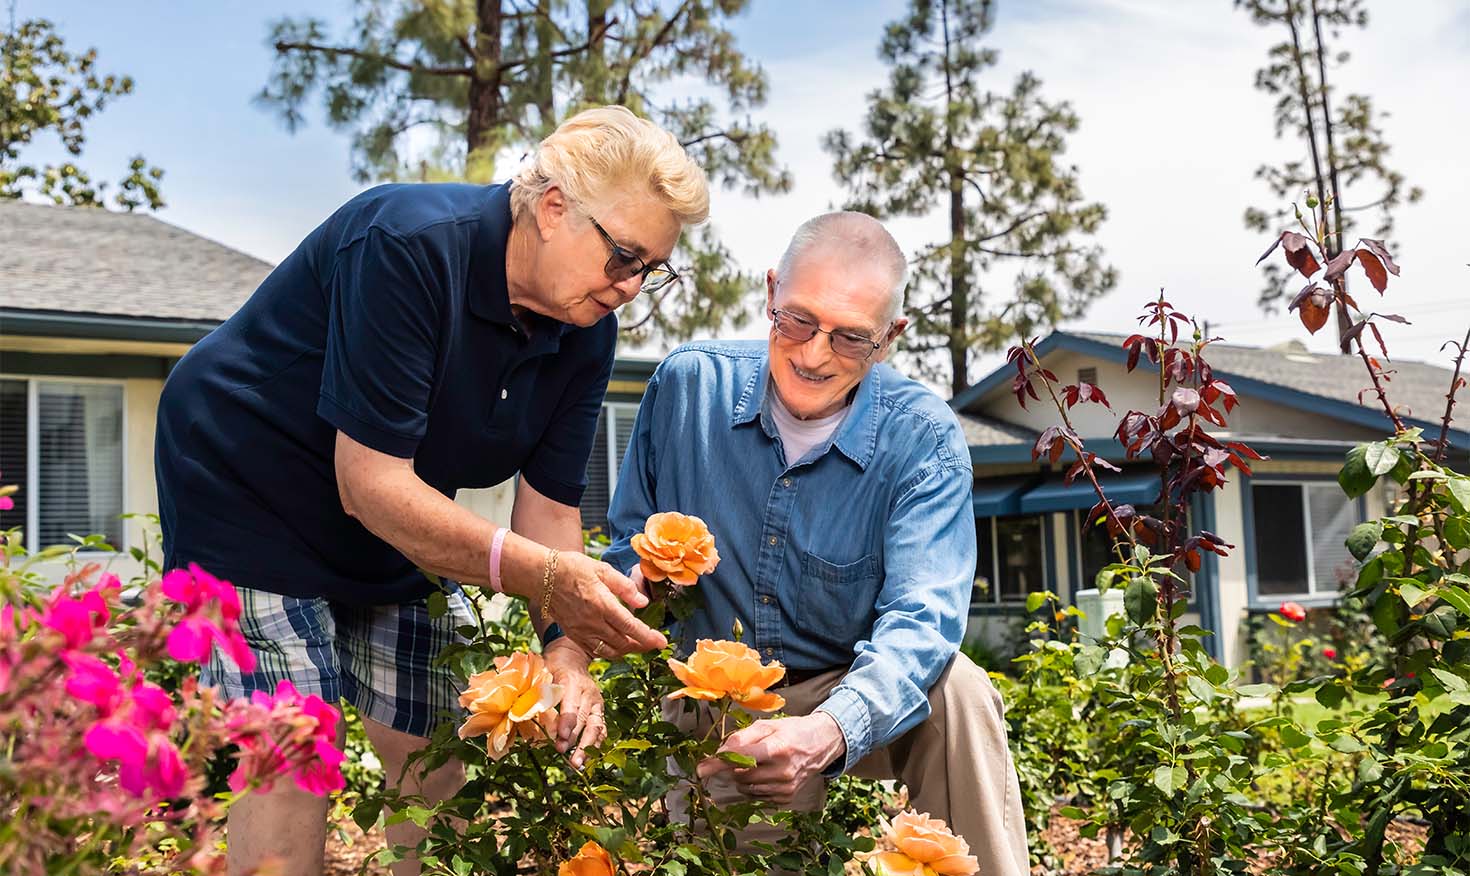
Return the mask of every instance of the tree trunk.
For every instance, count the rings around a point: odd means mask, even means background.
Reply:
[[[1345,246],[1342,208],[1335,148],[1333,122],[1330,110],[1329,91],[1325,59],[1326,47],[1322,35],[1320,16],[1317,0],[1311,0],[1311,11],[1318,65],[1318,80],[1327,154],[1327,164],[1332,198],[1331,211],[1334,252],[1341,252]],[[1337,302],[1337,314],[1341,354],[1351,354],[1351,344],[1346,338],[1346,333],[1351,327],[1351,321],[1346,302]],[[1342,277],[1342,288],[1346,292],[1347,276]]]
[[[501,109],[502,13],[501,0],[477,0],[477,28],[475,36],[476,61],[469,87],[466,126],[466,142],[468,153],[494,146],[494,132],[499,126]]]
[[[954,87],[951,73],[950,50],[951,45],[948,24],[948,1],[944,0],[940,5],[943,39],[945,91],[944,97],[945,117],[945,159],[950,191],[950,319],[948,343],[951,369],[951,397],[958,394],[968,386],[968,358],[967,335],[969,285],[965,267],[966,228],[963,197],[964,173],[962,164],[956,154],[953,132],[949,123],[949,109],[954,99]]]

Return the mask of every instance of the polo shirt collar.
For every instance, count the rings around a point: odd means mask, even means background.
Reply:
[[[859,385],[852,402],[851,409],[841,425],[830,446],[835,447],[861,469],[865,470],[875,455],[883,389],[881,365],[875,364]],[[732,429],[747,424],[760,417],[763,430],[768,437],[775,438],[775,429],[771,417],[765,413],[768,402],[766,398],[770,369],[768,357],[762,355],[760,366],[746,382],[732,412],[730,425]]]

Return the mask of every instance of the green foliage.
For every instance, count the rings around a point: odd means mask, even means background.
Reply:
[[[63,205],[102,207],[106,203],[107,183],[94,182],[90,174],[70,160],[54,165],[38,166],[21,161],[21,153],[39,134],[54,133],[70,156],[80,156],[85,145],[87,122],[116,98],[132,93],[132,78],[98,72],[96,49],[70,53],[52,23],[44,19],[23,20],[0,36],[0,109],[0,198],[18,198],[30,193]],[[127,174],[118,182],[111,204],[120,210],[159,209],[165,205],[158,186],[164,172],[137,155],[130,161]]]
[[[304,122],[307,102],[319,97],[329,125],[353,133],[352,168],[359,181],[464,179],[480,182],[508,176],[516,159],[567,117],[589,106],[620,103],[671,130],[716,185],[757,195],[789,191],[791,176],[777,161],[775,133],[749,116],[766,102],[767,76],[738,47],[727,23],[747,7],[747,0],[689,0],[680,3],[591,0],[579,2],[488,3],[465,0],[356,0],[354,22],[334,40],[321,20],[309,17],[280,19],[270,31],[276,64],[257,102],[279,113],[291,130]],[[711,227],[705,226],[685,235],[673,260],[681,269],[681,281],[634,303],[621,319],[634,341],[651,337],[686,338],[698,330],[743,324],[758,278],[739,270]],[[710,95],[674,97],[673,85],[692,78],[704,81]]]
[[[1299,142],[1296,157],[1276,164],[1262,163],[1254,174],[1266,183],[1276,203],[1286,203],[1308,190],[1308,208],[1331,204],[1329,255],[1340,253],[1354,227],[1353,214],[1375,207],[1379,221],[1372,234],[1381,239],[1392,233],[1394,209],[1423,197],[1420,187],[1407,187],[1403,175],[1387,165],[1389,146],[1379,125],[1386,114],[1376,111],[1369,96],[1361,94],[1336,95],[1328,77],[1329,68],[1340,67],[1350,58],[1347,52],[1332,47],[1344,28],[1367,28],[1367,13],[1361,0],[1235,0],[1257,24],[1289,37],[1269,50],[1267,64],[1256,71],[1256,88],[1274,98],[1274,123],[1277,139],[1290,135]],[[1290,284],[1290,272],[1275,263],[1265,267],[1266,283],[1258,299],[1267,311],[1279,307],[1296,288]],[[1273,231],[1293,214],[1286,209],[1268,210],[1252,207],[1245,210],[1245,226],[1256,231]]]
[[[912,322],[902,347],[926,375],[947,380],[955,394],[968,385],[970,352],[998,349],[1009,340],[1081,315],[1092,301],[1113,287],[1117,273],[1102,264],[1101,248],[1086,242],[1107,215],[1103,205],[1083,201],[1076,168],[1061,163],[1066,138],[1079,124],[1069,105],[1042,100],[1039,80],[1029,72],[1019,76],[1009,92],[990,92],[980,81],[985,70],[996,63],[997,51],[979,45],[992,23],[990,0],[912,0],[906,16],[889,24],[878,53],[891,70],[887,88],[870,94],[862,133],[833,130],[823,140],[834,159],[834,176],[849,189],[848,207],[881,217],[932,215],[939,204],[947,211],[948,240],[925,247],[915,258],[906,313]]]

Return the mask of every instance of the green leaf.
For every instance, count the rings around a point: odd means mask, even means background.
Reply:
[[[431,619],[436,619],[444,617],[448,612],[448,608],[447,595],[441,590],[436,590],[429,595],[426,601],[428,614]]]
[[[1367,559],[1376,546],[1383,533],[1383,524],[1377,521],[1359,524],[1354,527],[1345,541],[1346,546],[1355,559],[1361,562]]]
[[[1329,744],[1330,748],[1341,753],[1350,754],[1359,752],[1364,750],[1365,746],[1355,738],[1347,735],[1340,735],[1333,739]]]
[[[1470,617],[1470,593],[1458,586],[1451,585],[1440,590],[1438,594],[1444,601],[1448,603],[1465,616]]]
[[[1448,481],[1446,485],[1452,502],[1460,513],[1470,513],[1470,478],[1462,476],[1456,476]]]
[[[371,796],[362,799],[353,809],[352,816],[355,823],[365,832],[371,830],[378,820],[384,801],[379,797]]]
[[[1371,758],[1365,758],[1358,764],[1357,774],[1359,782],[1366,784],[1372,784],[1377,782],[1382,778],[1383,772],[1383,768],[1381,763]]]
[[[1367,446],[1364,459],[1368,469],[1375,478],[1388,473],[1400,462],[1400,452],[1391,442],[1377,442]]]
[[[1430,671],[1441,683],[1445,687],[1447,691],[1453,692],[1470,690],[1470,682],[1451,672],[1437,668],[1431,667]]]
[[[1355,447],[1347,453],[1345,463],[1338,475],[1338,481],[1343,490],[1351,498],[1356,498],[1365,494],[1372,488],[1377,479],[1370,469],[1366,461],[1366,456],[1369,445],[1364,444]]]
[[[720,759],[739,767],[752,767],[756,766],[757,762],[754,758],[731,751],[721,751],[717,753]]]
[[[1277,693],[1277,688],[1274,684],[1260,683],[1256,684],[1244,685],[1236,688],[1237,694],[1243,697],[1265,697]]]
[[[1282,743],[1288,748],[1300,748],[1310,743],[1311,737],[1294,723],[1287,723],[1280,728]]]
[[[1039,610],[1042,606],[1046,604],[1049,594],[1045,592],[1033,592],[1027,596],[1025,604],[1025,609],[1027,613],[1033,613]]]
[[[1206,704],[1216,699],[1217,693],[1214,687],[1204,678],[1194,675],[1187,675],[1186,684],[1190,691],[1200,700]]]
[[[1400,630],[1398,601],[1393,599],[1386,592],[1374,603],[1373,614],[1374,622],[1384,635],[1391,637]]]
[[[1161,765],[1155,769],[1152,779],[1154,785],[1167,795],[1172,796],[1177,789],[1183,787],[1187,780],[1187,774],[1183,766],[1173,766]]]
[[[1153,619],[1157,606],[1157,586],[1149,576],[1141,576],[1130,582],[1125,590],[1125,608],[1129,618],[1137,625],[1144,626]]]
[[[1328,684],[1316,689],[1315,698],[1320,704],[1329,709],[1334,709],[1343,701],[1347,692],[1342,686],[1335,684]]]
[[[1416,579],[1400,578],[1395,581],[1399,588],[1400,595],[1406,605],[1412,608],[1422,602],[1427,597],[1433,594],[1429,591],[1424,590]]]

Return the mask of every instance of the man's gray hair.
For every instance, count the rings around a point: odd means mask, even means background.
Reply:
[[[822,214],[806,221],[794,233],[777,267],[778,278],[787,277],[801,258],[815,251],[831,254],[836,253],[855,263],[861,261],[874,262],[891,278],[889,302],[884,320],[892,322],[901,312],[908,275],[907,259],[897,242],[880,222],[867,214],[849,211]]]

